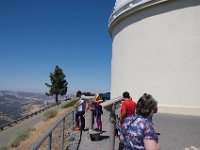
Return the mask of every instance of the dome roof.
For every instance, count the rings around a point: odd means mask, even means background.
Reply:
[[[116,0],[114,8],[115,10],[119,8],[129,2],[133,0]]]
[[[109,27],[111,23],[118,17],[128,11],[136,7],[148,2],[153,1],[155,0],[116,0],[114,8],[109,20]]]

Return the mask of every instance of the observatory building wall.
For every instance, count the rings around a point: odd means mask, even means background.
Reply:
[[[200,115],[200,1],[196,0],[170,0],[166,1],[150,1],[147,3],[134,7],[133,5],[129,5],[129,9],[116,17],[115,15],[111,16],[111,20],[109,26],[109,31],[113,40],[112,47],[111,91],[111,97],[113,98],[119,96],[125,91],[129,91],[133,99],[137,100],[144,93],[149,93],[153,95],[158,102],[159,106],[159,111],[163,112],[183,114]]]

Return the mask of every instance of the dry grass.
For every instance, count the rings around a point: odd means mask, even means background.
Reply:
[[[8,146],[4,146],[0,145],[0,150],[8,150],[9,149]]]
[[[54,109],[52,109],[45,111],[43,114],[43,120],[46,121],[51,118],[53,118],[57,115],[58,111]]]
[[[64,114],[72,108],[67,108],[69,109],[63,109],[59,110],[59,111],[56,117],[54,118],[52,118],[46,121],[42,121],[38,123],[35,127],[35,130],[31,132],[29,138],[27,140],[20,142],[20,145],[18,147],[14,148],[10,148],[10,150],[27,150],[32,149],[32,146],[47,132],[49,128],[50,128],[58,121],[59,121]],[[44,147],[46,147],[46,145],[41,146]],[[47,143],[46,141],[45,143]],[[41,149],[43,149],[42,147]]]

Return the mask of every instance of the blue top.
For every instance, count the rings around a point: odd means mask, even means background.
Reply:
[[[158,142],[158,137],[154,129],[153,124],[150,120],[146,119],[141,116],[137,115],[133,115],[126,117],[123,123],[121,131],[123,136],[124,136],[124,144],[125,150],[145,150],[144,147],[144,139],[151,140],[156,140],[154,141]]]

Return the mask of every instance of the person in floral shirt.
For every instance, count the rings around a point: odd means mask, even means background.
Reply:
[[[158,136],[154,129],[154,125],[150,119],[153,115],[155,112],[156,107],[157,109],[157,101],[149,94],[145,93],[138,101],[136,108],[136,114],[126,117],[122,125],[121,132],[122,133],[121,140],[123,140],[125,150],[160,150],[160,147],[158,143]]]

